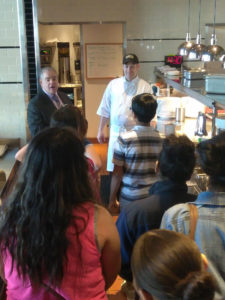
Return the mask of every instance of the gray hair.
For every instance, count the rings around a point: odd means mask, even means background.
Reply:
[[[48,71],[52,71],[56,73],[57,75],[57,71],[55,70],[56,69],[51,66],[46,66],[48,67],[43,67],[40,72],[39,77],[41,79],[43,79],[44,72],[45,73]]]

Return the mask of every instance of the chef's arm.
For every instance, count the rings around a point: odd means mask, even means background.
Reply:
[[[104,129],[109,120],[110,119],[102,116],[101,115],[98,131],[97,138],[99,143],[104,143],[105,141],[105,136]]]
[[[110,188],[109,207],[108,205],[109,210],[111,208],[115,208],[119,206],[119,204],[116,198],[117,198],[117,194],[120,187],[121,182],[123,177],[123,167],[119,166],[118,166],[114,164],[114,168],[113,172],[112,177]]]

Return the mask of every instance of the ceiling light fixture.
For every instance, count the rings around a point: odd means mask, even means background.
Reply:
[[[188,54],[188,58],[190,59],[197,60],[201,60],[202,54],[206,47],[205,45],[201,44],[201,32],[200,28],[201,10],[201,0],[199,0],[199,16],[198,20],[199,20],[198,28],[198,32],[196,38],[196,44],[193,45],[190,50]]]
[[[221,59],[225,52],[223,48],[221,46],[217,45],[216,44],[217,40],[216,39],[215,29],[216,13],[216,0],[214,2],[214,18],[213,27],[213,31],[210,42],[210,45],[206,47],[202,54],[202,60],[206,62],[211,61],[217,61]]]
[[[188,30],[186,34],[186,41],[179,46],[178,49],[178,54],[183,56],[187,56],[191,47],[193,46],[193,42],[191,40],[190,31],[189,33],[190,21],[190,0],[188,0]]]

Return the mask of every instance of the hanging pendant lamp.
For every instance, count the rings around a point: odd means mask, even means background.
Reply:
[[[200,60],[202,56],[203,51],[206,50],[206,46],[202,44],[201,43],[201,33],[200,28],[201,10],[201,0],[199,0],[199,22],[198,31],[196,39],[196,44],[193,45],[190,50],[188,54],[188,58],[191,59],[196,60]]]
[[[186,41],[179,46],[178,49],[178,54],[183,56],[187,56],[191,47],[193,46],[193,42],[191,41],[191,37],[189,32],[190,22],[190,0],[188,0],[188,30],[186,36]]]
[[[217,45],[216,44],[217,40],[216,39],[215,29],[216,11],[216,0],[214,2],[214,16],[213,31],[210,42],[210,45],[206,47],[202,54],[202,60],[206,62],[211,61],[217,61],[221,59],[221,58],[225,53],[224,49],[221,46]]]

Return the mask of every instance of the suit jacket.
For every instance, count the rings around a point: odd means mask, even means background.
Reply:
[[[50,125],[50,122],[51,116],[56,110],[56,108],[51,100],[45,92],[42,89],[38,94],[31,99],[28,105],[27,112],[27,119],[29,128],[32,136],[34,136],[39,132]],[[58,94],[60,98],[64,104],[71,104],[71,101],[65,93],[58,91]]]

